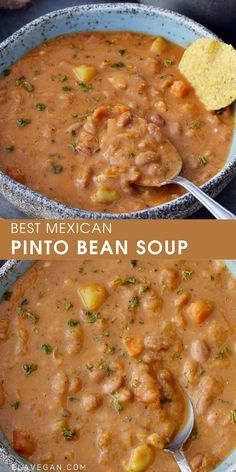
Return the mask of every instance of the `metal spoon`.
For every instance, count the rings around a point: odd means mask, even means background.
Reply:
[[[148,187],[161,187],[165,185],[172,184],[176,184],[180,185],[186,189],[208,209],[215,217],[217,219],[235,220],[236,216],[231,213],[205,193],[201,189],[191,182],[185,178],[179,175],[182,169],[182,161],[181,157],[175,148],[169,140],[165,140],[162,144],[162,147],[168,156],[168,168],[166,173],[165,180],[160,176],[152,177],[142,175],[138,181],[137,180],[137,185]]]
[[[178,433],[176,437],[165,447],[164,451],[169,453],[173,456],[177,463],[181,471],[182,472],[192,472],[189,464],[187,460],[183,451],[183,447],[185,443],[189,437],[193,429],[195,416],[193,407],[190,399],[186,396],[187,417],[187,421],[183,427]]]

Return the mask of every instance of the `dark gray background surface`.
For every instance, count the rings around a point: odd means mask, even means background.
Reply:
[[[8,36],[25,24],[46,13],[61,8],[88,3],[107,3],[106,1],[74,0],[32,0],[31,3],[22,9],[18,10],[0,10],[0,41],[4,40]],[[236,214],[236,176],[234,179],[220,195],[216,200],[232,212]],[[7,218],[22,218],[26,217],[13,207],[0,195],[0,216]],[[215,31],[235,43],[236,37],[228,37],[229,33],[228,24],[224,25],[222,20],[220,27],[220,31]],[[205,218],[212,218],[208,211],[203,209],[194,214],[192,217],[198,219]],[[152,0],[152,2],[144,0],[147,3],[153,3],[156,5],[167,6],[171,5],[169,0]],[[182,5],[185,1],[172,0],[171,4],[177,11],[186,12],[182,7],[180,10],[180,4]],[[205,22],[206,26],[212,27],[212,20],[210,24],[208,17]],[[196,8],[192,15],[196,20]],[[133,3],[139,3],[134,0],[129,0]],[[118,3],[111,0],[110,0],[110,3]],[[222,8],[224,3],[225,0],[222,0]],[[210,0],[204,0],[207,4]],[[186,10],[190,15],[191,11]],[[203,19],[201,15],[201,20],[203,23]]]

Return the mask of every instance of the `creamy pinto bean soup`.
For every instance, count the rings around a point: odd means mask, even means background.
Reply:
[[[85,464],[88,471],[114,472],[118,471],[139,472],[177,472],[178,468],[172,457],[163,450],[183,425],[186,415],[183,388],[192,400],[196,411],[196,423],[185,450],[193,471],[209,472],[232,451],[236,442],[236,410],[235,387],[236,349],[235,318],[236,312],[235,280],[220,261],[205,262],[165,261],[156,263],[132,261],[88,261],[79,264],[75,262],[38,262],[2,297],[0,323],[0,425],[15,450],[33,463],[48,464]]]
[[[184,52],[183,48],[162,38],[128,32],[89,32],[62,36],[42,44],[23,57],[0,77],[0,168],[12,178],[53,199],[78,208],[115,213],[136,211],[164,203],[180,195],[182,191],[177,187],[152,188],[139,185],[141,181],[140,177],[144,175],[147,182],[157,178],[167,180],[172,166],[173,149],[167,140],[175,146],[183,161],[183,175],[198,185],[204,183],[217,173],[224,165],[231,141],[233,125],[233,110],[229,108],[212,113],[206,110],[178,69],[178,64]]]

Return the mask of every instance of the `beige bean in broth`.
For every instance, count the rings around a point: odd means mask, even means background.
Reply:
[[[217,173],[224,165],[231,141],[233,126],[233,110],[228,108],[217,113],[208,112],[200,102],[195,93],[177,69],[184,48],[160,38],[156,39],[147,35],[128,32],[89,32],[62,36],[41,45],[22,58],[0,77],[0,168],[13,178],[55,200],[83,209],[118,213],[135,211],[161,204],[180,195],[182,190],[174,186],[159,189],[139,188],[140,172],[145,172],[148,178],[167,175],[169,162],[165,151],[163,156],[163,142],[167,138],[175,145],[183,160],[183,175],[197,184],[201,184]]]
[[[186,454],[194,472],[209,471],[233,450],[236,440],[235,370],[236,366],[235,304],[235,281],[221,262],[168,261],[150,262],[107,260],[97,262],[90,260],[82,262],[38,262],[19,279],[4,295],[1,304],[0,327],[0,426],[16,451],[34,463],[59,464],[65,469],[68,464],[86,464],[88,471],[112,472],[117,471],[177,472],[178,468],[171,457],[162,450],[180,428],[185,412],[184,401],[180,385],[184,388],[192,400],[196,410],[196,423],[191,437],[186,446]]]

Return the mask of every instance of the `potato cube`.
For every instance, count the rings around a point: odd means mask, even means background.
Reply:
[[[98,188],[92,195],[91,197],[94,202],[102,203],[106,203],[108,204],[118,200],[119,199],[119,195],[118,194],[115,190],[111,190],[103,188]]]
[[[128,472],[143,472],[147,470],[153,460],[153,453],[152,449],[148,446],[144,444],[137,447],[132,451],[128,466]]]
[[[163,54],[167,47],[168,42],[163,38],[164,37],[159,36],[153,42],[151,46],[151,51],[157,53],[155,54],[161,55]]]
[[[84,285],[83,285],[79,287],[78,292],[84,305],[86,309],[91,311],[96,310],[104,303],[107,297],[107,292],[105,288],[99,284],[95,283]]]
[[[84,65],[80,65],[74,68],[73,67],[73,71],[79,81],[85,84],[87,84],[97,75],[97,71],[95,67],[94,66]]]

